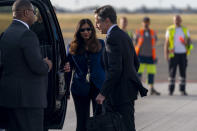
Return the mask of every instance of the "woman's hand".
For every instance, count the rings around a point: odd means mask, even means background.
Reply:
[[[66,72],[70,72],[71,71],[70,68],[70,64],[71,63],[67,62],[64,67],[64,71]]]

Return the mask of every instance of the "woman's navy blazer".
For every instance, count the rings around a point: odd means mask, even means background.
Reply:
[[[102,57],[103,51],[105,47],[105,44],[103,40],[99,40],[99,41],[102,45],[102,49],[97,53],[95,53],[85,52],[84,54],[76,55],[71,55],[69,52],[69,44],[67,47],[67,58],[70,63],[71,69],[72,71],[74,68],[74,72],[72,82],[71,80],[72,72],[68,73],[68,79],[67,81],[70,86],[71,84],[71,92],[77,95],[82,96],[87,96],[89,93],[90,87],[91,89],[90,84],[87,83],[86,77],[88,73],[88,68],[89,66],[90,75],[89,79],[98,89],[102,89],[101,88],[105,79],[105,74],[103,65],[103,61]]]

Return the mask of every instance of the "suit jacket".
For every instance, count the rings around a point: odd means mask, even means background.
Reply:
[[[110,101],[112,105],[119,105],[137,99],[137,95],[139,90],[139,88],[143,87],[141,82],[138,76],[137,71],[139,67],[139,62],[137,57],[133,46],[132,41],[128,35],[117,26],[115,26],[107,37],[106,42],[106,47],[103,55],[104,63],[106,74],[106,79],[101,90],[101,94],[105,96]]]
[[[3,51],[3,69],[2,76],[0,80],[0,106],[12,108],[28,107],[39,108],[43,108],[47,106],[47,99],[46,95],[47,91],[47,83],[48,65],[43,61],[40,50],[39,45],[38,37],[23,24],[19,22],[14,20],[12,23],[4,33],[1,40],[0,47]]]

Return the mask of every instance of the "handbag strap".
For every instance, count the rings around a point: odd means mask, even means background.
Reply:
[[[93,116],[95,116],[101,114],[105,114],[107,112],[115,112],[113,109],[111,104],[109,104],[109,102],[105,100],[101,106],[101,104],[97,104],[94,112],[93,111]]]
[[[95,111],[93,112],[93,116],[96,116],[101,114],[105,111],[102,110],[104,109],[103,105],[99,104],[96,104]]]
[[[111,102],[109,100],[105,100],[103,103],[104,112],[115,112],[113,109]]]
[[[85,57],[87,60],[88,70],[88,74],[90,74],[90,58],[88,54],[86,52]],[[73,61],[78,69],[80,73],[80,75],[83,75],[83,73],[76,61],[73,55],[72,57]]]
[[[74,57],[72,56],[71,56],[73,60],[73,61],[75,64],[75,65],[78,69],[81,75],[83,75],[83,73],[77,63]]]

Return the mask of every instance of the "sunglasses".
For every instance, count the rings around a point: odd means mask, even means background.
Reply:
[[[91,31],[93,29],[89,28],[84,28],[80,29],[80,32]]]

